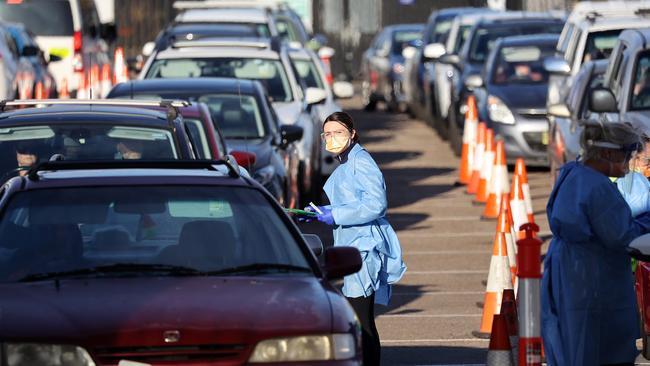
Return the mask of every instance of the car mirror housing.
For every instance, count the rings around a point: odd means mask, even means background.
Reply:
[[[555,104],[548,107],[548,114],[549,114],[556,117],[565,118],[569,118],[571,117],[571,113],[567,105],[563,103],[558,103],[560,104]]]
[[[599,87],[591,90],[589,94],[589,110],[593,112],[600,113],[611,113],[618,112],[617,103],[612,91],[604,87]]]
[[[332,247],[325,250],[324,270],[328,279],[332,280],[335,279],[339,279],[345,276],[358,272],[362,266],[362,262],[360,254],[357,248],[342,246]]]
[[[149,41],[151,42],[146,42],[142,48],[141,52],[143,56],[147,57],[150,56],[153,52],[155,48],[155,42]]]
[[[569,75],[571,71],[571,68],[567,61],[562,58],[558,57],[548,57],[544,59],[543,65],[546,71],[552,74]]]
[[[461,61],[460,56],[453,54],[444,54],[437,60],[440,62],[444,64],[452,65],[453,66],[460,69],[461,65]]]
[[[469,75],[465,80],[465,86],[469,89],[471,90],[479,88],[483,86],[483,80],[481,76],[476,74],[472,75]]]
[[[402,52],[402,55],[405,59],[409,59],[413,57],[416,53],[417,52],[417,48],[410,46],[406,47],[405,47]]]
[[[436,60],[446,54],[446,50],[444,45],[440,43],[434,43],[432,44],[428,44],[424,49],[423,54],[425,59],[432,60]]]
[[[650,261],[650,234],[645,234],[633,240],[630,244],[627,249],[629,255],[634,258],[645,262]]]
[[[253,153],[241,151],[232,151],[230,154],[234,157],[238,165],[243,166],[241,167],[249,168],[253,166],[255,164],[256,160],[256,155]]]
[[[323,250],[323,245],[321,240],[319,236],[314,234],[303,234],[302,236],[306,242],[313,253],[318,257],[322,255],[324,248]]]
[[[311,105],[320,103],[324,101],[327,97],[327,92],[323,89],[310,87],[305,90],[305,99],[308,105]]]
[[[354,87],[351,82],[343,81],[337,81],[332,85],[333,92],[336,98],[341,99],[346,99],[354,97]]]
[[[303,135],[303,128],[299,126],[291,125],[283,125],[279,127],[282,140],[282,146],[286,146],[293,142],[297,141],[301,139]]]

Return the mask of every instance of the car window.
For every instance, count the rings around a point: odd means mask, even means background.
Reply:
[[[183,119],[193,142],[197,149],[198,158],[203,159],[209,159],[213,158],[205,131],[202,124],[199,120],[188,118]]]
[[[258,264],[293,266],[304,269],[296,275],[313,273],[295,238],[265,197],[259,191],[247,188],[206,186],[135,186],[44,189],[18,193],[10,201],[0,223],[0,247],[9,255],[0,256],[0,282],[12,282],[35,274],[68,272],[88,268],[123,265],[124,271],[90,272],[88,277],[141,277],[165,275],[165,272],[140,270],[146,265],[178,266],[205,273]],[[292,275],[283,271],[282,276]]]
[[[304,60],[292,59],[292,63],[293,63],[296,70],[299,78],[304,83],[306,87],[311,87],[324,89],[325,88],[321,77],[316,66],[312,60]]]
[[[430,28],[429,39],[429,43],[443,43],[446,37],[449,33],[453,24],[453,18],[446,19],[440,19],[436,21],[435,26]]]
[[[650,52],[644,52],[639,55],[635,65],[634,83],[632,87],[631,110],[645,110],[650,109]]]
[[[504,37],[516,35],[524,35],[542,33],[560,33],[562,27],[562,23],[550,23],[545,25],[539,24],[524,25],[516,24],[516,25],[482,28],[477,29],[475,36],[471,39],[469,61],[475,63],[481,63],[485,62],[491,50],[498,39]]]
[[[299,37],[291,21],[287,19],[283,18],[276,18],[276,26],[279,36],[286,40],[293,42],[300,42],[302,41]]]
[[[618,37],[622,30],[618,29],[614,30],[599,32],[593,32],[588,35],[582,59],[582,63],[589,61],[608,58],[611,53],[613,48],[617,41]]]
[[[58,123],[49,125],[14,126],[0,128],[0,174],[4,175],[2,180],[6,179],[10,173],[20,167],[26,168],[39,162],[48,161],[54,154],[62,154],[66,160],[99,160],[144,159],[150,160],[161,159],[174,159],[178,158],[171,132],[161,129],[141,127],[75,123],[66,124]]]
[[[218,124],[221,131],[226,139],[254,139],[266,137],[267,133],[257,102],[253,96],[217,94],[207,94],[199,97],[197,100],[206,104],[210,111],[213,119]]]
[[[455,44],[453,48],[452,54],[459,54],[471,30],[472,26],[470,25],[463,25],[459,27],[459,29]]]
[[[393,33],[392,47],[392,51],[393,55],[401,55],[404,48],[408,47],[408,42],[419,39],[421,39],[421,31],[405,30],[398,30]]]
[[[266,87],[274,101],[287,102],[293,100],[287,75],[281,62],[277,60],[250,58],[195,58],[193,59],[156,59],[146,74],[146,78],[175,78],[198,77],[224,77],[250,79],[260,81]]]
[[[540,84],[547,83],[549,75],[545,69],[543,63],[545,58],[553,55],[555,51],[555,45],[537,46],[529,45],[531,46],[511,46],[501,47],[495,60],[493,68],[492,81],[495,85],[516,83],[517,84]]]
[[[561,33],[560,39],[557,46],[557,50],[560,52],[565,52],[571,39],[574,29],[574,25],[570,23],[567,23]]]
[[[72,14],[69,2],[68,0],[22,0],[24,1],[4,2],[0,2],[0,19],[8,22],[23,23],[27,29],[40,36],[72,36],[74,31]]]

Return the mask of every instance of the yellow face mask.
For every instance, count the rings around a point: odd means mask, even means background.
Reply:
[[[329,152],[337,155],[344,151],[350,144],[350,135],[344,136],[334,136],[326,141],[326,150]]]

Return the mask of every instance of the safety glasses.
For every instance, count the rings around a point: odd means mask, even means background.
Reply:
[[[348,130],[335,130],[337,131],[333,131],[325,132],[320,134],[322,140],[325,141],[330,140],[333,138],[339,139],[347,137],[351,134]]]

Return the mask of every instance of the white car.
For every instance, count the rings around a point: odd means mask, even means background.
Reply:
[[[300,161],[299,176],[301,187],[301,198],[307,201],[320,191],[320,158],[321,146],[319,121],[314,120],[309,107],[323,101],[326,96],[318,89],[308,88],[304,92],[291,64],[287,48],[281,43],[263,39],[243,41],[228,39],[202,39],[197,41],[184,41],[175,43],[168,48],[157,52],[148,59],[139,77],[143,79],[155,78],[194,77],[230,77],[257,80],[264,85],[272,101],[272,105],[282,124],[295,125],[303,128],[303,137],[297,144]]]

